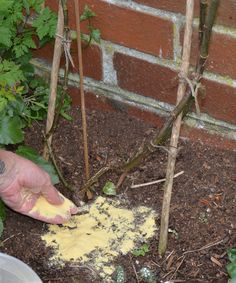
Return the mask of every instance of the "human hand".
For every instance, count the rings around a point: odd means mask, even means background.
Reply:
[[[51,182],[50,176],[41,168],[29,160],[8,151],[0,150],[0,197],[7,206],[18,212],[48,223],[59,224],[63,223],[69,220],[72,214],[77,213],[78,209],[72,202],[64,198],[56,189]]]

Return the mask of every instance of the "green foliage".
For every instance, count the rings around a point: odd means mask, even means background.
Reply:
[[[116,194],[116,188],[114,183],[110,181],[107,181],[104,186],[102,190],[104,194],[111,196],[115,196]]]
[[[149,283],[155,283],[157,282],[156,278],[154,274],[149,268],[145,267],[143,267],[139,272],[144,282]]]
[[[43,92],[39,85],[33,88],[30,85],[34,77],[34,67],[30,64],[31,54],[31,50],[37,47],[36,41],[41,40],[49,39],[54,37],[55,33],[57,18],[55,14],[47,8],[43,10],[41,7],[43,0],[0,0],[0,92],[0,144],[6,145],[22,142],[24,138],[23,129],[31,124],[32,120],[39,120],[45,118],[47,109],[48,93],[48,89]],[[32,26],[27,23],[32,14],[34,14],[34,18]],[[66,111],[64,106],[62,114]],[[68,103],[65,108],[68,109]]]
[[[37,29],[36,30],[38,36],[41,41],[45,36],[54,37],[56,28],[57,16],[47,7],[41,12],[40,16],[33,21],[32,26]]]
[[[116,270],[115,271],[116,276],[115,283],[124,283],[125,281],[125,272],[123,267],[121,266],[117,266]]]
[[[97,14],[93,11],[91,9],[88,5],[85,5],[83,13],[80,17],[80,21],[88,21],[88,27],[89,35],[89,39],[87,40],[85,36],[82,33],[81,36],[82,40],[88,44],[85,46],[88,46],[94,41],[99,44],[101,39],[101,34],[100,30],[95,28],[92,24],[92,20],[96,15]]]
[[[38,165],[47,172],[50,176],[53,184],[57,184],[59,183],[59,179],[57,174],[53,166],[39,155],[36,150],[27,146],[19,146],[16,152],[19,155],[30,160]]]
[[[7,60],[2,60],[4,61],[0,62],[0,84],[2,88],[15,86],[19,83],[21,82],[25,79],[23,73],[21,69],[20,71],[20,66],[15,63],[15,62]]]
[[[14,117],[5,116],[0,122],[0,143],[3,144],[7,145],[8,144],[15,144],[23,141],[24,137],[23,138],[22,125],[21,121],[18,116]]]
[[[227,253],[228,253],[228,255],[230,262],[227,266],[226,268],[227,268],[228,273],[231,278],[231,281],[230,279],[229,283],[233,283],[236,282],[236,248],[231,248],[233,249],[229,249]]]
[[[6,217],[6,214],[5,205],[1,199],[0,200],[0,219],[2,219],[2,221],[5,221]]]
[[[2,200],[0,198],[0,237],[1,237],[3,232],[4,226],[4,222],[6,218],[6,215],[5,206]]]
[[[149,245],[145,243],[146,244],[143,244],[140,248],[136,249],[133,250],[132,253],[134,256],[145,256],[148,251],[149,253]]]
[[[36,40],[40,41],[40,45],[45,42],[54,37],[56,28],[57,16],[49,8],[41,9],[42,0],[0,0],[0,31],[1,35],[0,40],[0,131],[0,144],[6,145],[22,142],[24,138],[23,130],[26,126],[30,126],[33,120],[45,120],[48,106],[49,88],[42,80],[34,76],[34,67],[30,64],[31,54],[31,50],[37,48]],[[67,94],[60,112],[61,116],[71,121],[71,117],[66,112],[70,109],[71,100]],[[34,18],[32,26],[28,25],[28,20],[32,13],[34,13]],[[62,88],[58,88],[59,100],[62,92]]]

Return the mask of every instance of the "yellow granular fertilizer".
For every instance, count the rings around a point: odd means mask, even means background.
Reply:
[[[126,254],[139,246],[150,238],[154,236],[156,230],[155,219],[157,215],[152,209],[142,206],[131,209],[123,208],[121,201],[98,197],[94,203],[90,207],[89,212],[83,215],[74,216],[70,221],[62,226],[53,225],[49,225],[49,232],[42,237],[48,247],[54,247],[54,256],[50,259],[58,263],[62,263],[66,261],[78,262],[78,265],[88,265],[98,272],[105,282],[110,282],[111,275],[116,268],[112,265],[112,261],[117,255]]]
[[[70,212],[70,208],[72,208],[75,206],[74,205],[71,201],[60,194],[64,199],[64,200],[63,204],[59,205],[53,205],[48,202],[43,196],[40,196],[37,200],[34,206],[30,212],[38,212],[39,214],[40,215],[46,218],[53,218],[57,216],[62,216],[64,219]]]

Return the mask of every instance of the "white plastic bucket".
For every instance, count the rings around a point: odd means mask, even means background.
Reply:
[[[0,283],[42,283],[42,282],[36,273],[27,265],[21,261],[14,257],[1,253],[0,254]]]

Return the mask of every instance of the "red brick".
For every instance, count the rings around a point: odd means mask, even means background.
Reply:
[[[234,140],[230,140],[217,135],[213,135],[202,129],[191,128],[184,124],[183,125],[181,128],[181,137],[186,137],[190,139],[192,141],[200,141],[209,146],[223,149],[228,150],[236,150],[236,141]]]
[[[217,83],[212,81],[206,80],[204,80],[203,83],[206,89],[206,96],[205,98],[201,100],[201,111],[207,113],[211,116],[217,119],[226,121],[227,122],[236,124],[236,88],[235,88]]]
[[[114,66],[117,72],[118,84],[120,87],[129,91],[145,96],[151,97],[164,102],[175,104],[176,99],[177,85],[177,73],[165,67],[150,63],[143,60],[128,56],[117,52],[114,57]],[[236,123],[236,89],[231,87],[219,84],[211,81],[206,80],[202,83],[206,86],[206,97],[201,101],[199,100],[202,112],[207,113],[214,118],[233,123]]]
[[[230,76],[232,78],[236,78],[236,38],[231,37],[226,35],[220,34],[214,32],[212,35],[212,39],[209,50],[209,57],[206,66],[206,70],[226,76]],[[194,66],[196,63],[198,51],[198,33],[195,29],[193,37],[191,53],[191,62]],[[180,37],[183,38],[183,30]]]
[[[102,65],[102,54],[101,50],[98,46],[94,45],[92,45],[85,49],[83,49],[83,54],[84,74],[85,76],[90,77],[96,80],[102,80],[103,76]],[[47,60],[47,61],[51,63],[52,62],[53,54],[54,42],[48,44],[42,48],[35,51],[34,53],[34,57],[43,58]],[[77,46],[76,41],[73,41],[71,47],[71,52],[75,66],[75,69],[71,67],[71,72],[78,72],[78,63]],[[65,59],[64,52],[62,56],[61,67],[64,67],[65,63]]]
[[[115,53],[114,58],[114,67],[117,73],[118,85],[122,88],[135,93],[146,96],[154,98],[162,101],[174,104],[176,100],[177,77],[177,73],[168,68],[139,59],[119,53]]]
[[[216,21],[218,24],[225,25],[232,27],[236,27],[236,19],[235,15],[236,5],[236,1],[234,0],[222,0],[224,1],[220,1],[220,5],[219,7],[217,19]],[[172,12],[185,14],[185,7],[186,1],[184,0],[179,0],[175,1],[171,0],[133,0],[136,2],[156,8],[169,11]],[[195,0],[195,16],[198,17],[199,13],[199,0]]]
[[[195,141],[199,140],[204,143],[208,145],[225,149],[230,150],[236,150],[236,141],[226,139],[216,135],[212,135],[208,133],[202,129],[191,128],[183,124],[181,131],[181,137],[188,137],[191,141]],[[135,107],[127,106],[126,111],[129,115],[145,121],[150,124],[156,127],[160,128],[164,125],[165,119],[147,111],[139,109]],[[86,109],[95,109],[103,111],[115,111],[108,99],[101,97],[96,97],[92,92],[87,92],[85,97],[86,99]],[[73,104],[77,106],[80,105],[80,100],[78,90],[77,88],[69,87],[69,91],[72,97]]]
[[[81,11],[86,3],[95,11],[97,15],[93,21],[93,25],[101,30],[102,38],[106,40],[148,53],[156,55],[160,55],[160,49],[164,58],[173,58],[173,26],[172,22],[162,19],[158,17],[149,15],[145,13],[125,8],[120,7],[98,0],[85,0],[80,1]],[[75,28],[75,22],[73,1],[67,3],[70,15],[70,24],[73,29]],[[57,10],[56,3],[57,1],[46,1],[53,9]],[[85,23],[82,25],[83,31],[86,31]]]

